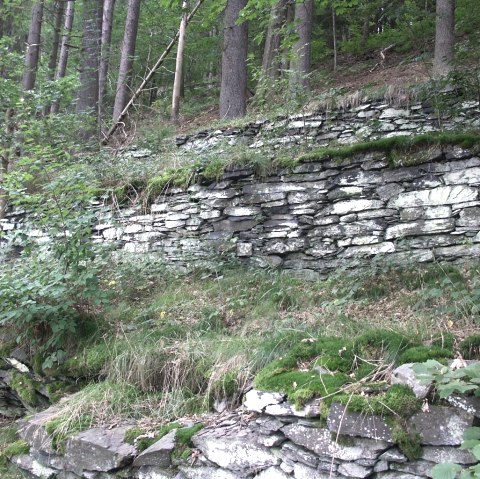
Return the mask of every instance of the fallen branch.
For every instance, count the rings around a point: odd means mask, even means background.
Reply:
[[[126,116],[128,111],[145,87],[154,74],[162,64],[167,56],[170,52],[177,41],[179,37],[179,31],[177,31],[175,35],[160,57],[144,79],[131,98],[114,123],[105,135],[104,139],[102,141],[102,145],[106,145],[111,137],[115,132]],[[198,0],[198,2],[188,16],[186,22],[187,26],[194,16],[204,0]]]

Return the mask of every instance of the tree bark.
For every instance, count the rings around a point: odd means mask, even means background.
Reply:
[[[265,44],[262,63],[262,69],[264,76],[273,79],[279,78],[280,72],[281,59],[279,57],[279,52],[281,44],[281,37],[280,30],[286,20],[288,0],[281,0],[276,4],[271,7],[270,22],[268,27]]]
[[[48,68],[49,73],[48,75],[50,80],[53,80],[55,77],[55,72],[57,65],[58,54],[59,50],[60,38],[62,23],[65,10],[65,2],[62,0],[57,0],[54,5],[55,17],[54,29],[53,31],[52,48],[49,59]]]
[[[113,114],[113,122],[118,119],[128,101],[129,94],[128,91],[128,82],[133,65],[133,58],[135,51],[140,9],[140,0],[129,0],[127,14],[119,71]]]
[[[115,0],[105,0],[103,5],[102,22],[101,53],[99,75],[99,113],[100,117],[103,116],[104,104],[104,98],[106,93],[107,79],[110,55],[114,8],[115,4]]]
[[[84,5],[83,28],[82,49],[80,63],[80,85],[76,107],[76,112],[79,113],[91,112],[93,123],[92,127],[80,132],[81,138],[89,138],[95,135],[97,130],[98,122],[99,65],[100,51],[100,36],[98,15],[99,11],[98,6],[98,1],[94,0],[85,0]]]
[[[59,57],[55,77],[56,81],[65,77],[68,60],[69,50],[69,41],[73,25],[74,15],[74,0],[68,0],[66,7],[64,25],[64,30],[61,41]],[[59,102],[57,101],[52,103],[50,111],[52,113],[57,113],[59,108]]]
[[[8,192],[2,188],[2,184],[4,183],[5,177],[8,172],[10,160],[9,157],[12,141],[11,139],[14,133],[15,125],[14,120],[15,112],[13,108],[8,108],[5,114],[5,128],[4,133],[8,141],[9,147],[3,149],[3,151],[0,155],[0,219],[6,218],[5,217],[8,205]]]
[[[455,34],[455,0],[437,0],[436,9],[436,29],[435,42],[434,61],[433,76],[437,78],[447,75],[453,68],[452,63],[454,56]]]
[[[184,0],[182,4],[182,16],[180,24],[176,60],[176,65],[173,89],[172,102],[172,108],[171,119],[176,125],[179,121],[179,114],[180,100],[182,92],[183,76],[183,59],[186,33],[187,13],[187,2]]]
[[[247,88],[247,67],[246,63],[248,44],[248,26],[246,22],[239,25],[236,23],[238,19],[240,11],[246,6],[247,0],[228,0],[225,12],[224,21],[224,33],[222,57],[222,66],[220,100],[220,118],[234,118],[244,116],[246,112]]]
[[[337,38],[336,17],[336,12],[334,7],[332,4],[332,28],[333,42],[334,62],[333,67],[335,73],[337,70],[338,57]]]
[[[28,34],[26,54],[25,57],[25,69],[22,84],[25,91],[31,90],[34,88],[37,74],[40,52],[41,30],[42,26],[44,3],[43,0],[34,3],[32,7],[31,21]]]
[[[291,67],[293,71],[292,80],[294,86],[300,86],[309,90],[309,80],[308,76],[310,72],[311,64],[311,44],[312,34],[313,12],[313,0],[304,0],[304,3],[295,3],[295,20],[296,30],[299,38],[294,46],[293,51],[294,55]]]

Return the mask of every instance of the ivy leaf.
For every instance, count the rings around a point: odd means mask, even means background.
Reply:
[[[480,460],[480,444],[478,444],[472,449],[471,450],[472,454],[474,455],[477,460]]]
[[[433,479],[455,479],[456,475],[463,469],[460,465],[452,463],[446,463],[442,464],[438,464],[432,468],[431,472]]]

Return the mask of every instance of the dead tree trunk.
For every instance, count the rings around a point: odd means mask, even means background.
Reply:
[[[41,30],[42,26],[44,3],[42,0],[33,4],[32,9],[31,21],[28,34],[26,54],[25,57],[25,69],[23,77],[23,89],[26,91],[34,89],[38,67],[40,52]]]
[[[182,16],[179,31],[179,36],[177,49],[176,64],[172,100],[172,109],[171,118],[173,122],[177,124],[179,121],[179,114],[180,100],[182,92],[183,76],[183,59],[186,33],[187,9],[187,2],[184,0],[182,4]]]
[[[113,120],[116,122],[128,101],[129,94],[128,87],[128,82],[133,65],[133,58],[135,51],[140,9],[140,0],[129,0],[127,14],[119,71],[113,114]]]
[[[220,99],[220,119],[233,118],[244,116],[246,112],[247,88],[247,67],[246,63],[248,44],[248,24],[245,22],[238,26],[237,22],[240,11],[246,6],[247,0],[228,0],[225,12],[224,21],[224,34],[222,58],[222,69]]]

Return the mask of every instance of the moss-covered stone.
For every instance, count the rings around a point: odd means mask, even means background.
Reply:
[[[422,455],[422,451],[421,436],[413,430],[408,431],[403,424],[397,423],[393,429],[392,434],[395,442],[408,459],[412,461],[419,459]]]
[[[93,424],[93,418],[89,415],[83,415],[78,417],[75,421],[68,421],[68,419],[61,417],[56,418],[49,421],[45,424],[45,430],[52,440],[52,445],[53,449],[59,452],[64,452],[67,439],[74,434],[89,429]]]
[[[181,427],[179,423],[173,422],[174,423],[167,424],[163,426],[159,429],[150,437],[145,434],[148,432],[143,429],[138,427],[134,427],[129,429],[125,432],[124,439],[125,442],[132,445],[135,445],[138,451],[142,452],[147,449],[171,431],[175,429],[179,429]]]
[[[20,399],[27,405],[31,407],[36,407],[39,403],[36,386],[36,382],[27,374],[23,374],[14,370],[11,374],[9,384],[12,390],[14,390]]]

